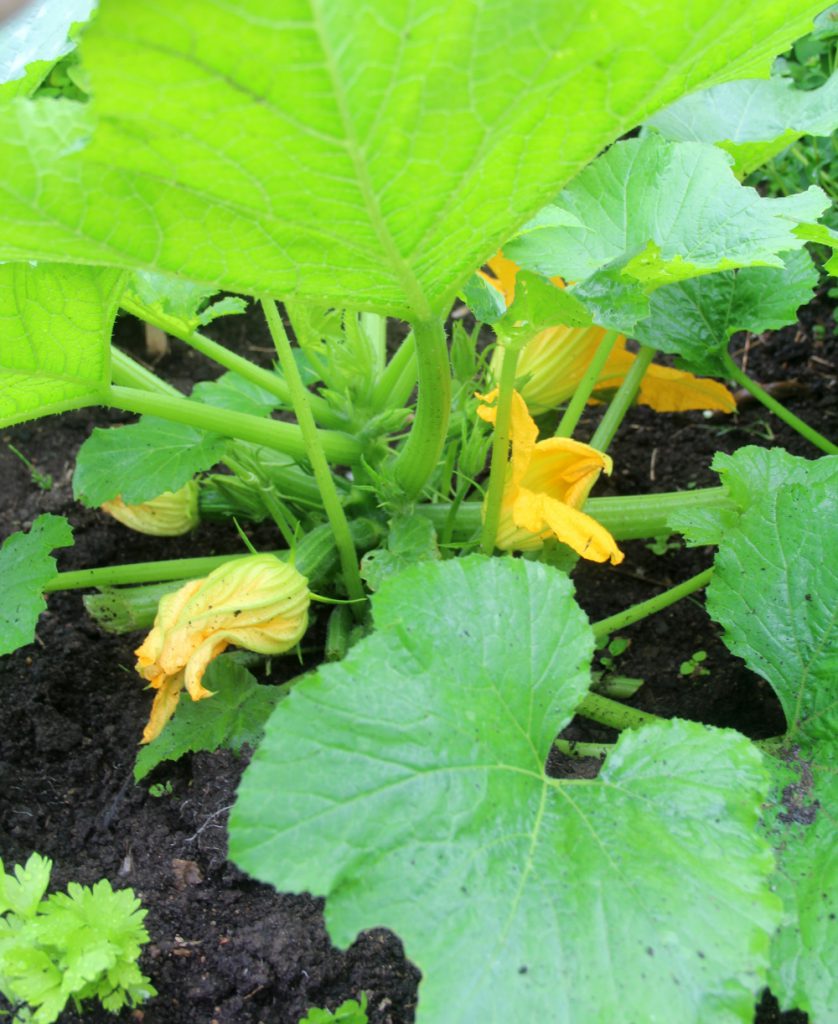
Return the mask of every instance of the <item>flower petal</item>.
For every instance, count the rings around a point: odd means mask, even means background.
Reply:
[[[558,540],[566,544],[582,557],[597,562],[609,561],[616,565],[623,561],[624,556],[611,535],[601,524],[583,512],[549,496],[522,489],[516,501],[513,513],[516,525],[537,534],[547,526]]]
[[[688,372],[652,363],[648,368],[641,384],[637,401],[659,412],[677,412],[699,410],[713,410],[729,413],[736,412],[736,401],[728,389],[720,382],[707,378],[700,378]],[[597,382],[596,391],[611,391],[619,386],[637,357],[626,350],[624,338],[614,348]]]
[[[156,694],[153,702],[148,722],[144,730],[141,743],[145,744],[150,742],[157,737],[174,713],[180,698],[180,694],[184,684],[184,677],[182,672],[163,681]]]

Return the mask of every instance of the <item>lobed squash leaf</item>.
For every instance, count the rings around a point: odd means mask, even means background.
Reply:
[[[838,1019],[838,979],[834,970],[834,952],[838,945],[838,847],[835,842],[838,801],[838,744],[834,735],[827,741],[814,745],[791,742],[767,761],[772,769],[772,786],[766,809],[766,833],[777,851],[778,862],[772,885],[784,902],[783,918],[772,945],[769,985],[783,1008],[799,1008],[820,1024],[834,1024]]]
[[[469,274],[606,145],[675,98],[700,87],[766,71],[771,57],[807,29],[820,4],[790,0],[730,0],[722,18],[713,0],[690,0],[685,10],[650,1],[641,5],[587,0],[572,7],[533,4],[524,15],[514,0],[486,4],[369,0],[360,17],[354,5],[293,0],[278,17],[272,0],[244,0],[236,4],[183,0],[174,8],[125,0],[104,0],[80,47],[94,96],[89,104],[17,101],[0,108],[0,159],[9,172],[0,183],[0,259],[63,259],[164,271],[233,291],[326,298],[333,304],[422,319],[444,312]]]
[[[124,282],[124,274],[112,269],[56,264],[0,263],[0,427],[104,401],[110,382],[110,336]]]
[[[724,359],[732,333],[745,330],[757,334],[796,322],[798,308],[809,302],[818,279],[818,273],[807,251],[803,249],[780,254],[785,266],[781,268],[767,267],[751,267],[707,275],[661,287],[650,296],[648,317],[636,325],[632,335],[645,345],[680,356],[685,366],[697,374],[725,377]]]
[[[815,185],[802,194],[778,198],[763,198],[753,189],[740,185],[731,172],[729,157],[713,146],[689,142],[673,143],[653,134],[616,144],[578,175],[540,215],[504,246],[504,253],[524,268],[581,282],[579,294],[584,295],[584,281],[617,266],[620,276],[647,292],[666,284],[737,267],[758,266],[783,267],[782,253],[802,246],[794,230],[799,224],[814,222],[829,205],[829,198]]]
[[[477,1020],[676,1020],[680,1022],[751,1022],[755,995],[763,983],[778,905],[765,883],[773,858],[756,825],[767,782],[757,751],[743,736],[676,721],[623,735],[598,779],[579,782],[550,778],[543,769],[553,739],[587,690],[593,640],[566,575],[538,563],[473,557],[419,564],[386,582],[372,600],[377,631],[354,646],[345,660],[298,684],[272,715],[262,743],[244,777],[231,821],[231,855],[246,871],[280,888],[326,896],[326,921],[335,943],[346,947],[363,927],[394,928],[422,973],[417,1021],[444,1024]]]
[[[174,716],[157,738],[140,749],[134,765],[134,779],[139,782],[164,760],[175,760],[190,752],[216,750],[223,747],[238,752],[244,744],[256,745],[261,737],[265,722],[279,701],[288,692],[275,686],[261,686],[252,674],[231,655],[218,657],[210,663],[203,682],[213,693],[213,697],[195,702],[184,696],[179,703]]]
[[[806,482],[793,481],[772,487],[769,481],[733,527],[724,533],[717,553],[713,577],[707,591],[707,612],[724,627],[725,645],[772,685],[786,714],[788,740],[813,742],[834,737],[838,729],[838,706],[835,689],[838,676],[838,567],[828,554],[838,549],[838,456],[827,456],[806,464]]]
[[[50,514],[43,514],[37,518],[27,533],[21,531],[7,537],[0,549],[0,578],[3,582],[2,599],[0,603],[0,655],[7,654],[33,641],[38,618],[47,607],[43,595],[43,588],[56,574],[56,562],[50,553],[53,549],[73,545],[72,531],[66,519]]]

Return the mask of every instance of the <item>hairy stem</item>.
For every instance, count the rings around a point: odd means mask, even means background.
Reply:
[[[230,437],[259,444],[295,457],[307,456],[307,448],[300,426],[211,406],[193,400],[111,385],[108,391],[105,405],[135,413],[152,415]],[[318,435],[327,456],[333,461],[349,465],[359,460],[363,451],[359,441],[347,434],[335,431],[318,431]]]
[[[817,431],[793,414],[748,376],[734,361],[728,352],[724,352],[723,359],[728,375],[762,404],[816,447],[828,454],[838,454],[838,447]]]
[[[119,386],[129,387],[178,398],[184,397],[180,391],[115,347],[111,345],[111,375],[112,383]]]
[[[600,343],[595,354],[578,385],[555,431],[555,436],[570,438],[574,431],[589,399],[596,386],[597,381],[618,337],[618,331],[607,331]]]
[[[629,707],[618,702],[597,694],[589,693],[580,704],[577,709],[577,714],[596,722],[619,730],[630,728],[636,728],[664,721],[661,717]]]
[[[350,598],[363,600],[365,596],[359,570],[358,558],[346,516],[337,491],[321,438],[308,402],[309,394],[303,382],[289,341],[274,301],[269,298],[262,298],[261,303],[285,378],[290,389],[292,402],[305,443],[306,454],[318,485],[325,510],[333,531],[334,538],[339,554],[344,581]],[[361,606],[353,606],[353,610],[361,615]]]
[[[447,434],[451,400],[451,372],[444,327],[440,320],[415,321],[413,328],[418,370],[418,393],[415,419],[405,445],[397,457],[394,467],[395,478],[408,498],[416,498],[430,479],[438,463]]]
[[[245,554],[198,557],[126,564],[89,569],[66,571],[57,574],[44,588],[44,592],[54,592],[68,590],[166,582],[199,578],[230,561],[249,556]],[[287,551],[278,550],[267,552],[285,559],[288,555]]]
[[[610,402],[590,442],[593,448],[606,452],[638,392],[644,375],[655,354],[655,350],[646,346],[641,346],[637,357]]]
[[[185,331],[179,321],[158,311],[125,297],[121,303],[123,309],[141,319],[154,324],[227,369],[232,371],[274,395],[285,405],[291,405],[291,391],[288,384],[277,374],[258,366],[198,332]],[[314,418],[323,426],[339,429],[346,424],[341,416],[322,398],[311,394],[310,399]]]
[[[712,577],[713,569],[711,568],[698,574],[652,598],[634,605],[616,614],[592,624],[596,641],[602,641],[612,633],[633,624],[666,608],[708,585]]]
[[[604,758],[613,750],[614,744],[575,741],[562,739],[555,739],[552,746],[563,754],[574,757],[591,757]]]

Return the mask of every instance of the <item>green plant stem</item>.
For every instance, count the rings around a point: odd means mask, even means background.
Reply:
[[[485,513],[481,538],[481,548],[484,553],[490,555],[494,550],[500,518],[502,500],[508,471],[511,414],[515,377],[520,347],[512,344],[506,344],[503,351],[503,358],[498,386],[499,390],[497,402],[490,470],[489,484],[485,502]]]
[[[451,400],[451,371],[444,326],[440,320],[426,320],[413,323],[418,373],[418,392],[415,418],[406,442],[396,459],[394,466],[394,477],[409,499],[416,498],[430,479],[438,464],[447,434]]]
[[[556,739],[553,743],[553,747],[563,754],[574,757],[589,757],[604,758],[613,750],[614,744],[588,742],[580,742],[562,739]]]
[[[199,557],[127,564],[89,569],[60,572],[44,587],[44,592],[54,592],[67,590],[153,583],[190,579],[202,577],[227,562],[250,555],[244,554]],[[281,550],[268,552],[282,558],[288,558],[288,552]]]
[[[289,341],[274,301],[268,297],[262,297],[261,303],[285,378],[290,390],[294,409],[305,443],[306,454],[316,480],[339,554],[344,582],[350,598],[363,601],[365,594],[359,571],[358,557],[346,517],[309,403],[309,394],[303,382]],[[360,617],[362,606],[352,606]]]
[[[817,431],[801,420],[787,409],[754,381],[735,363],[729,353],[725,352],[723,356],[724,363],[729,377],[745,389],[774,414],[820,450],[828,454],[838,454],[838,447]]]
[[[602,641],[612,633],[633,624],[666,608],[687,596],[707,586],[712,578],[713,569],[711,568],[696,575],[652,598],[634,605],[616,614],[592,624],[594,635],[597,641]]]
[[[655,354],[655,349],[642,345],[634,362],[612,398],[590,442],[591,447],[606,452],[626,414],[633,403],[638,392],[644,375]]]
[[[578,714],[600,724],[620,730],[628,728],[636,728],[664,721],[661,717],[629,707],[621,703],[597,694],[589,693],[576,709]]]
[[[417,382],[418,365],[414,337],[412,331],[402,342],[385,367],[372,392],[371,407],[375,412],[405,407]]]
[[[379,314],[370,312],[361,312],[360,317],[360,323],[363,330],[370,342],[373,350],[377,376],[384,368],[386,361],[387,319]]]
[[[119,386],[130,387],[178,398],[183,398],[182,393],[177,389],[115,347],[111,345],[111,375],[112,383]]]
[[[198,332],[185,330],[181,322],[158,311],[125,297],[120,304],[124,310],[153,325],[157,326],[227,369],[233,371],[276,397],[287,406],[292,405],[291,392],[288,383],[275,373],[258,366]],[[311,394],[310,399],[314,418],[323,426],[339,429],[345,426],[345,421],[324,399]]]
[[[104,404],[133,413],[152,415],[230,437],[263,445],[294,457],[305,457],[307,448],[300,426],[211,406],[197,401],[111,385]],[[346,464],[357,462],[362,455],[362,444],[350,435],[336,431],[318,431],[318,435],[327,456],[335,462]]]
[[[702,509],[724,510],[738,508],[723,487],[620,497],[589,498],[583,509],[604,526],[618,541],[654,538],[671,532],[667,526],[668,519],[676,511]],[[472,534],[481,527],[482,502],[463,501],[454,512],[453,527],[454,532]],[[452,513],[453,503],[417,504],[416,511],[430,519],[439,531],[444,529]]]
[[[576,427],[589,399],[595,388],[603,368],[613,348],[618,336],[618,331],[608,331],[603,338],[595,354],[578,385],[555,431],[555,436],[570,438]]]

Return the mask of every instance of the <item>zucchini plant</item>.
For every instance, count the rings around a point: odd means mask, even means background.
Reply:
[[[819,279],[806,242],[832,247],[822,188],[768,197],[741,183],[787,136],[836,128],[833,78],[804,102],[768,75],[773,57],[809,29],[820,5],[785,0],[630,4],[371,0],[361,11],[338,0],[185,0],[175,8],[105,0],[80,35],[71,88],[40,86],[50,63],[0,87],[0,426],[93,405],[139,414],[136,424],[96,430],[78,453],[74,495],[146,533],[186,533],[200,516],[271,521],[279,550],[230,560],[211,556],[56,572],[52,551],[72,543],[67,521],[47,515],[3,544],[0,654],[32,640],[46,591],[96,587],[87,606],[111,630],[153,628],[138,650],[138,682],[158,690],[135,776],[187,750],[262,741],[243,780],[230,825],[232,859],[276,888],[322,894],[333,941],[346,946],[363,927],[395,929],[422,973],[417,1020],[439,1024],[483,1020],[746,1022],[763,987],[822,1022],[838,1019],[826,951],[836,943],[836,860],[830,837],[836,786],[836,572],[823,553],[835,548],[837,446],[764,392],[728,354],[730,335],[790,324]],[[653,717],[592,689],[592,653],[615,633],[706,587],[708,612],[725,630],[725,643],[775,690],[787,718],[784,734],[757,744],[733,730]],[[595,496],[613,438],[636,399],[659,409],[736,409],[723,380],[745,388],[811,442],[813,459],[747,448],[716,460],[719,487],[659,495]],[[717,550],[712,566],[656,598],[591,624],[575,600],[571,573],[579,558],[619,564],[623,541],[672,533]],[[114,317],[121,308],[193,348],[227,371],[187,396],[110,344]],[[267,697],[233,648],[276,657],[301,639],[309,600],[337,603],[326,629],[326,665]],[[594,780],[552,779],[545,760],[575,714],[621,731]],[[206,335],[205,324],[240,313],[249,300],[261,308],[277,356],[274,368],[259,367]],[[578,438],[580,415],[591,400],[607,403],[590,441]],[[465,302],[484,331],[446,324],[453,303]],[[736,121],[743,95],[763,104],[749,132]],[[803,785],[806,814],[789,814],[783,794]],[[658,352],[677,356],[678,367],[653,362]]]

